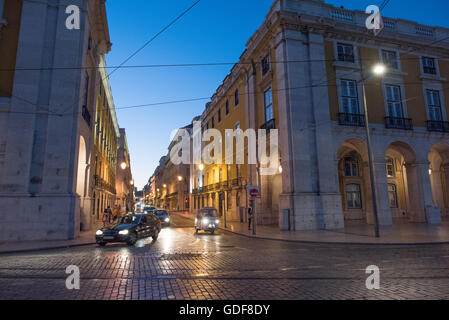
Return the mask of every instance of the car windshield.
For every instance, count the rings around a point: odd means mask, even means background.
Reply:
[[[138,224],[141,218],[141,216],[133,215],[130,215],[123,217],[120,222],[120,224],[134,224],[132,225]]]
[[[211,210],[205,210],[201,212],[204,217],[218,217],[218,215],[217,210],[213,209],[209,209]]]
[[[150,207],[148,206],[144,208],[144,211],[151,211],[155,209],[154,207]]]
[[[167,212],[163,211],[157,211],[154,213],[158,216],[163,216],[167,215]]]

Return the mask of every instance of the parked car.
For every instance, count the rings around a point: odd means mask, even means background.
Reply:
[[[161,224],[158,218],[154,214],[150,213],[148,214],[129,214],[122,217],[117,224],[111,226],[97,231],[96,236],[96,241],[100,246],[104,246],[108,243],[126,243],[129,245],[133,245],[140,239],[151,237],[156,241],[161,230]]]
[[[144,214],[151,213],[156,210],[156,208],[152,206],[145,206],[143,210],[143,212]]]
[[[155,210],[153,213],[157,216],[161,223],[161,224],[163,227],[170,226],[171,222],[171,220],[170,215],[166,212],[168,211],[162,210]]]
[[[218,229],[219,223],[220,222],[217,209],[213,208],[204,208],[199,211],[195,220],[195,230],[197,234],[200,230],[202,230],[214,234],[217,229]]]

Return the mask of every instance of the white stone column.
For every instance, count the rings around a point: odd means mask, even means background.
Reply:
[[[390,204],[388,190],[388,182],[386,170],[386,163],[384,157],[379,157],[374,158],[375,174],[375,180],[377,191],[377,197],[378,219],[379,225],[386,226],[390,226],[393,224],[392,220],[392,216],[390,208]]]
[[[421,203],[421,206],[417,207],[421,210],[414,212],[416,213],[415,218],[417,222],[422,222],[427,221],[428,224],[437,224],[441,223],[441,216],[440,211],[435,204],[433,200],[430,177],[429,171],[430,167],[428,161],[424,161],[408,166],[407,169],[407,173],[409,166],[412,172],[414,171],[417,178],[417,191],[419,192],[418,197]]]

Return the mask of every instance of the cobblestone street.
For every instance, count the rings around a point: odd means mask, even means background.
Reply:
[[[217,235],[201,234],[195,235],[189,221],[177,217],[173,227],[163,230],[157,242],[153,243],[150,239],[139,242],[133,248],[122,245],[109,245],[104,248],[94,246],[0,256],[0,299],[154,299],[158,300],[183,299],[363,299],[447,299],[449,295],[449,246],[443,245],[404,247],[301,244],[247,238],[220,231]],[[365,270],[368,265],[378,265],[381,270],[381,289],[370,291],[365,288],[366,277]],[[65,288],[66,277],[65,270],[68,265],[79,266],[81,273],[81,289],[72,291]]]

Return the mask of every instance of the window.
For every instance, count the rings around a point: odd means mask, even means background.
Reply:
[[[440,98],[439,91],[433,90],[426,90],[427,104],[428,104],[429,112],[429,120],[434,121],[442,121],[442,115],[441,102]]]
[[[361,189],[359,184],[350,184],[346,185],[346,195],[347,205],[349,209],[358,209],[362,208],[361,193]]]
[[[434,76],[437,72],[436,71],[436,67],[435,60],[434,58],[424,57],[422,59],[423,69],[424,73],[429,74],[433,74]]]
[[[386,167],[387,177],[395,177],[395,169],[394,160],[391,158],[387,158],[386,161]]]
[[[398,65],[397,56],[396,52],[392,51],[382,50],[382,55],[383,61],[387,67],[391,68],[392,69],[398,69]]]
[[[215,128],[215,120],[214,115],[211,119],[211,127],[214,128]]]
[[[340,61],[351,62],[355,62],[354,53],[354,49],[352,45],[348,44],[337,43],[338,60]]]
[[[401,89],[399,86],[387,85],[386,88],[387,98],[387,102],[388,116],[394,118],[403,118],[403,112],[401,94]]]
[[[272,90],[270,87],[269,89],[265,91],[264,96],[265,121],[267,122],[273,119],[274,119],[273,109],[272,98]]]
[[[218,122],[220,123],[222,121],[221,110],[220,108],[218,111]]]
[[[352,80],[341,80],[341,91],[342,101],[343,113],[352,114],[359,114],[359,107],[356,81]]]
[[[234,98],[235,102],[235,106],[238,106],[239,104],[239,91],[237,88],[235,91]]]
[[[268,54],[261,62],[262,73],[262,77],[270,71],[270,58]]]
[[[88,74],[86,72],[85,85],[85,94],[84,101],[84,105],[87,109],[88,104],[89,88],[90,82],[90,78]]]
[[[390,208],[398,208],[398,207],[397,188],[395,184],[389,184],[388,187],[389,198],[390,204]]]
[[[225,106],[225,112],[227,116],[229,113],[229,102],[227,99]]]
[[[345,158],[344,164],[345,174],[346,177],[357,177],[359,176],[358,169],[358,164],[356,159],[352,157],[347,157],[349,158]]]

